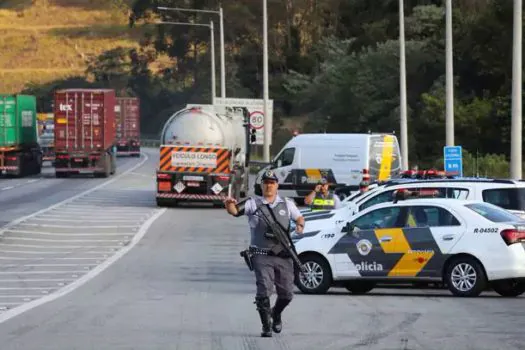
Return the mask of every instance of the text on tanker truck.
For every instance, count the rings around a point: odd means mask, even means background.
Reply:
[[[217,168],[217,153],[199,152],[172,152],[171,157],[172,167],[194,167]]]

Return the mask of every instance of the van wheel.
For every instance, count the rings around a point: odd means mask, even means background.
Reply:
[[[491,285],[495,292],[505,297],[515,297],[519,296],[525,292],[525,280],[508,279],[506,280],[500,280],[492,282]]]
[[[464,297],[475,297],[480,295],[487,285],[486,275],[482,266],[477,260],[469,256],[462,256],[451,261],[446,270],[444,278],[449,289],[455,296]]]
[[[355,295],[360,295],[365,294],[375,288],[376,284],[375,282],[365,281],[348,281],[350,282],[345,282],[345,288],[350,292]]]
[[[295,284],[304,294],[325,294],[331,286],[332,282],[332,273],[329,264],[320,256],[316,254],[307,254],[299,258],[306,269],[306,273],[298,272],[296,273]]]

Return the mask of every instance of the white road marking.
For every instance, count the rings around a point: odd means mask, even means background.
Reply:
[[[3,290],[47,290],[52,289],[57,287],[0,287],[0,291]]]
[[[32,251],[26,250],[22,251],[12,250],[1,250],[0,253],[6,253],[27,254],[71,254],[75,253],[90,254],[98,254],[102,255],[110,253],[107,251],[102,252],[96,251],[76,251],[78,252],[69,251],[63,252],[65,251],[50,251],[52,252],[46,251]]]
[[[73,274],[84,273],[87,271],[81,270],[72,270],[70,271],[0,271],[0,275],[13,275],[32,274]],[[23,279],[19,281],[23,282]]]
[[[19,225],[29,226],[44,227],[65,228],[98,228],[96,229],[105,228],[133,228],[138,226],[134,225],[136,226],[130,225],[78,225],[60,225],[44,224],[26,223],[22,223]]]
[[[8,237],[4,236],[3,240],[13,240],[30,241],[51,242],[95,242],[99,243],[108,242],[122,242],[122,240],[102,240],[90,239],[86,240],[76,239],[41,239],[37,238],[19,237]]]
[[[40,245],[20,244],[10,243],[8,244],[0,243],[0,246],[11,247],[24,247],[28,248],[47,249],[51,248],[54,249],[105,249],[120,248],[120,246],[96,246],[74,245],[55,246],[47,245]]]
[[[79,222],[77,221],[81,220],[84,222],[119,222],[130,223],[130,220],[124,219],[113,219],[109,218],[89,219],[82,219],[78,218],[74,219],[64,219],[52,218],[46,219],[42,218],[36,219],[36,218],[33,220],[43,221],[64,222]],[[136,222],[137,226],[140,222]]]
[[[122,257],[134,247],[143,237],[149,228],[167,209],[164,208],[159,210],[142,225],[138,233],[133,238],[130,244],[124,247],[105,261],[78,279],[67,286],[53,293],[19,306],[3,313],[0,316],[0,324],[14,317],[34,308],[68,294],[98,275]]]
[[[0,283],[19,283],[24,282],[22,283],[31,282],[60,282],[69,281],[73,281],[76,279],[70,278],[64,278],[60,279],[26,279],[22,280],[18,279],[10,279],[12,280],[6,279],[0,279]]]
[[[29,234],[45,235],[68,236],[74,237],[75,236],[108,236],[112,235],[121,236],[130,236],[136,234],[134,233],[127,232],[119,233],[114,233],[110,232],[104,233],[105,232],[94,233],[88,233],[90,232],[82,233],[58,233],[43,231],[36,231],[22,230],[12,229],[6,232],[12,233]]]
[[[14,220],[7,224],[3,226],[0,230],[0,235],[1,235],[10,228],[17,225],[22,222],[48,212],[62,205],[69,203],[73,201],[97,190],[103,188],[112,183],[115,182],[124,176],[134,171],[142,166],[149,158],[146,153],[142,153],[141,156],[144,156],[143,160],[138,163],[129,169],[100,184],[85,191],[60,202],[31,214]]]
[[[0,260],[29,260],[33,261],[44,260],[48,261],[49,260],[97,260],[95,261],[102,259],[100,258],[91,258],[83,257],[85,258],[69,257],[58,257],[44,258],[24,257],[0,257]]]
[[[40,180],[41,179],[32,179],[27,181],[29,183],[31,183],[36,182]]]
[[[97,266],[97,264],[0,264],[0,267],[48,267],[57,266],[68,267],[89,266]],[[26,282],[23,280],[21,280],[21,282]]]
[[[15,188],[15,186],[6,186],[8,187],[4,187],[0,190],[9,190]]]

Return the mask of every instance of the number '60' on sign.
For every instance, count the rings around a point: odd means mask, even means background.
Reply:
[[[258,111],[255,111],[250,114],[250,127],[255,129],[259,129],[263,128],[264,124],[264,115],[262,112]]]

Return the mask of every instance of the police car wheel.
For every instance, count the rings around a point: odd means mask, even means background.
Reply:
[[[505,280],[500,280],[492,282],[491,285],[495,292],[502,296],[507,297],[516,297],[522,295],[525,291],[525,281],[521,280],[511,279],[507,279]]]
[[[367,281],[352,281],[350,282],[346,282],[344,286],[350,292],[355,295],[360,295],[365,294],[375,288],[376,284],[375,282]]]
[[[300,291],[306,294],[325,294],[331,286],[332,282],[332,275],[330,267],[323,257],[316,254],[306,254],[308,255],[301,256],[300,259],[306,269],[306,273],[296,273],[295,283]]]
[[[449,290],[456,296],[463,297],[475,297],[480,295],[487,285],[485,272],[481,264],[475,259],[471,257],[466,256],[462,257],[458,257],[449,263],[444,276]]]

